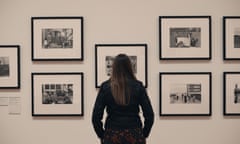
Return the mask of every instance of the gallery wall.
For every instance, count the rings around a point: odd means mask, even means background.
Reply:
[[[148,45],[148,86],[147,90],[153,105],[155,116],[155,122],[152,129],[152,133],[147,140],[149,144],[213,144],[238,144],[240,140],[238,133],[240,132],[240,116],[223,116],[223,71],[240,71],[240,61],[224,61],[223,56],[222,33],[223,29],[222,20],[222,16],[238,16],[240,12],[239,6],[240,0],[200,0],[196,1],[190,0],[152,0],[148,1],[140,0],[123,0],[119,1],[107,0],[70,0],[66,1],[52,0],[43,0],[39,1],[29,0],[0,0],[0,45],[20,45],[20,67],[21,85],[20,89],[0,89],[0,97],[12,98],[16,97],[20,99],[20,113],[16,114],[9,113],[10,105],[0,106],[0,144],[62,144],[69,143],[73,144],[86,143],[98,143],[99,141],[91,125],[91,113],[98,89],[95,88],[95,44],[130,44],[143,43]],[[34,62],[31,59],[31,17],[39,17],[42,16],[80,16],[84,17],[84,61],[50,61]],[[32,91],[31,72],[84,72],[84,116],[80,117],[32,117]],[[207,15],[212,17],[212,56],[211,60],[176,60],[172,61],[164,60],[159,60],[159,16],[197,16],[200,15]],[[183,116],[165,117],[159,116],[159,72],[212,72],[212,112],[211,116]]]

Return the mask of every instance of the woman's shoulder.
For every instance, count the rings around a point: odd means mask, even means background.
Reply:
[[[129,80],[128,83],[133,86],[138,87],[144,87],[142,81],[138,80]],[[110,80],[107,80],[101,83],[101,88],[103,89],[110,88]]]
[[[101,88],[105,89],[106,88],[110,87],[110,80],[107,80],[101,83]]]
[[[138,87],[143,87],[143,83],[141,81],[137,80],[131,80],[130,83],[135,86]]]

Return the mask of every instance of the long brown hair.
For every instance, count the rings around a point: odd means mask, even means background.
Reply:
[[[120,54],[115,57],[112,67],[112,73],[110,79],[111,90],[116,103],[120,105],[126,105],[129,103],[130,99],[130,95],[131,91],[128,85],[127,81],[131,79],[137,80],[133,72],[132,66],[131,62],[129,58],[126,54]]]

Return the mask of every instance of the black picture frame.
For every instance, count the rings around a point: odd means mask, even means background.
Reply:
[[[84,73],[82,72],[74,72],[68,73],[70,72],[52,73],[34,72],[31,74],[32,86],[32,116],[83,116],[84,114]]]
[[[223,59],[226,60],[240,60],[240,26],[240,16],[223,16]]]
[[[212,91],[211,72],[160,72],[159,75],[159,98],[159,115],[162,116],[211,116],[212,112]]]
[[[20,89],[20,84],[21,86],[20,79],[21,74],[20,67],[20,45],[0,45],[0,89]]]
[[[210,60],[212,56],[211,39],[212,35],[211,30],[211,16],[159,16],[159,59],[162,60]]]
[[[95,86],[96,88],[100,88],[101,83],[110,78],[111,72],[111,65],[114,57],[121,53],[127,54],[130,58],[132,62],[134,68],[133,69],[137,78],[138,79],[143,82],[143,86],[147,87],[148,83],[147,74],[148,70],[147,69],[147,44],[142,43],[144,44],[95,44],[95,79],[96,77]]]
[[[57,17],[31,17],[31,25],[32,47],[32,61],[83,61],[84,57],[84,18],[81,16],[75,16],[63,17],[59,16]]]
[[[226,116],[239,116],[240,114],[240,90],[239,86],[240,82],[240,72],[236,72],[230,71],[232,72],[223,72],[223,115]]]

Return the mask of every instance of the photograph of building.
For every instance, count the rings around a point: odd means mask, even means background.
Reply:
[[[201,102],[201,84],[173,84],[171,88],[170,99],[170,103],[173,104],[200,104]]]
[[[201,28],[194,28],[190,27],[188,28],[170,28],[170,48],[200,48],[201,46]]]

